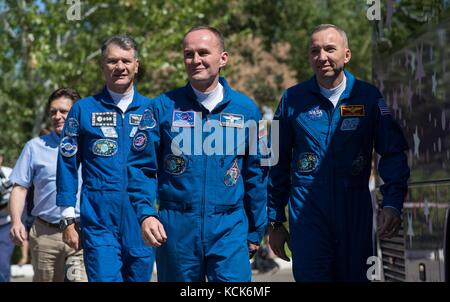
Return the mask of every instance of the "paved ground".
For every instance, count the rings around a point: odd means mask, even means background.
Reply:
[[[280,269],[270,272],[263,274],[258,273],[257,271],[253,271],[253,275],[252,280],[255,282],[294,282],[290,265],[290,263],[277,259],[277,263],[280,265]],[[31,266],[25,268],[21,270],[16,266],[12,268],[15,276],[10,280],[13,282],[32,282],[32,277],[30,273]],[[153,274],[151,281],[156,281],[156,274]]]

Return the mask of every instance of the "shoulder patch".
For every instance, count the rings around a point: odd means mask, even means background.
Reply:
[[[67,120],[65,123],[65,134],[68,136],[78,136],[79,132],[79,123],[77,119],[72,117],[68,119]]]
[[[390,110],[385,101],[384,98],[379,98],[378,101],[378,105],[381,115],[391,115],[391,114]]]
[[[60,153],[65,157],[71,157],[77,153],[78,147],[77,141],[76,138],[69,136],[65,136],[65,137],[61,139],[59,147]]]
[[[145,109],[145,110],[140,120],[138,128],[140,129],[138,130],[145,130],[154,128],[156,125],[156,121],[152,110],[150,109]]]

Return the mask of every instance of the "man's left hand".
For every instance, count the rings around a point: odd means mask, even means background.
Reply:
[[[385,207],[380,211],[378,218],[378,223],[377,234],[380,239],[387,239],[391,238],[397,234],[400,228],[402,222],[399,213],[394,209],[389,207]]]
[[[249,253],[249,257],[251,260],[256,253],[259,248],[259,245],[257,245],[248,241],[248,249]]]
[[[68,226],[67,226],[63,232],[63,241],[72,248],[78,251],[78,250],[82,249],[79,231],[78,227],[75,223]]]

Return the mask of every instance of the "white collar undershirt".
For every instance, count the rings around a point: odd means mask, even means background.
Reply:
[[[134,86],[130,91],[126,92],[123,94],[112,91],[108,88],[107,89],[111,97],[116,105],[121,109],[124,114],[131,103],[133,99],[134,93]]]
[[[320,93],[332,103],[335,108],[337,104],[341,95],[344,91],[346,87],[346,78],[345,73],[343,79],[339,85],[333,88],[329,89],[328,89],[324,87],[319,84],[320,92]]]
[[[202,92],[196,89],[191,85],[199,103],[200,103],[207,109],[208,109],[210,113],[223,99],[224,94],[224,90],[222,84],[219,82],[217,86],[211,91],[207,92]]]

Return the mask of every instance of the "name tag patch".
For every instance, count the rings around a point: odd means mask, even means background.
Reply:
[[[129,117],[129,124],[131,125],[138,126],[141,120],[142,116],[143,115],[135,114],[130,114]]]
[[[340,108],[341,113],[341,117],[361,117],[365,116],[365,112],[364,105],[342,105]]]
[[[117,138],[118,136],[118,135],[114,127],[101,127],[101,130],[104,136],[104,137],[111,138]]]
[[[117,113],[115,112],[92,112],[92,118],[91,122],[92,126],[98,127],[107,126],[111,126],[115,127],[117,123]]]
[[[241,114],[225,113],[221,113],[220,116],[220,125],[223,127],[230,127],[243,128],[244,126],[244,116]]]
[[[130,132],[129,137],[133,138],[135,135],[138,129],[138,127],[133,127],[131,131]]]
[[[340,130],[343,131],[351,131],[356,130],[359,124],[360,119],[358,118],[345,118],[347,119],[343,119]]]
[[[172,127],[189,127],[187,128],[195,127],[195,111],[184,111],[174,110],[173,113],[172,123]]]
[[[116,154],[117,152],[118,146],[116,141],[108,139],[99,139],[94,142],[92,149],[93,154],[101,156],[112,156]]]

